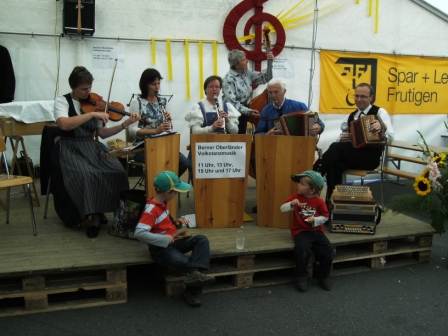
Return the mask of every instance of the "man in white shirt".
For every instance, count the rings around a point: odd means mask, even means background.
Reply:
[[[331,144],[327,151],[323,154],[320,171],[323,177],[326,175],[327,187],[326,201],[328,202],[335,186],[342,183],[342,175],[345,169],[353,169],[370,170],[379,167],[382,150],[382,146],[372,147],[354,148],[351,143],[352,139],[349,126],[352,121],[358,119],[362,114],[367,115],[375,115],[381,119],[382,123],[377,120],[373,121],[370,130],[375,134],[384,133],[388,143],[391,143],[393,139],[393,129],[390,117],[386,110],[375,105],[371,105],[374,95],[374,90],[372,86],[366,83],[362,83],[356,86],[354,98],[358,109],[347,116],[341,125],[341,133],[337,141]]]

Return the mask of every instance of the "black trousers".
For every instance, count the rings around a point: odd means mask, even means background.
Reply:
[[[294,250],[294,255],[296,266],[296,279],[306,278],[308,274],[307,270],[309,259],[313,250],[315,251],[316,261],[319,261],[319,265],[317,277],[319,279],[327,278],[330,276],[334,254],[332,245],[324,233],[316,230],[317,231],[303,231],[294,237],[294,241],[295,245]]]
[[[247,128],[247,123],[249,119],[249,116],[241,114],[238,120],[239,120],[238,130],[238,134],[246,134]]]
[[[355,169],[368,170],[377,168],[380,164],[381,148],[354,148],[350,142],[334,142],[322,156],[322,163],[321,172],[322,176],[326,175],[327,185],[327,193],[326,200],[328,201],[336,185],[342,183],[342,174],[347,169]]]

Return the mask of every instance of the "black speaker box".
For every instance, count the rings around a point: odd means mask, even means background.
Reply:
[[[78,0],[64,0],[63,17],[63,28],[64,34],[78,34],[77,28],[78,24]],[[81,31],[80,35],[93,35],[95,28],[95,0],[81,0]]]

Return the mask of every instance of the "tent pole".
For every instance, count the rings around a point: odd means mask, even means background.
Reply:
[[[308,106],[308,108],[310,108],[312,101],[312,82],[314,74],[315,62],[315,43],[317,27],[317,23],[318,11],[317,0],[315,0],[314,12],[313,25],[312,44],[311,53],[310,77],[309,82]]]

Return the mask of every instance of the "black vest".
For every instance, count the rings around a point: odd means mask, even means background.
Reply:
[[[77,116],[77,114],[74,106],[73,101],[70,94],[63,95],[66,99],[69,105],[69,109],[68,113],[69,117]],[[61,136],[64,137],[74,137],[74,132],[73,130],[69,131],[65,131],[61,130]]]
[[[374,115],[376,116],[378,112],[380,107],[376,106],[377,105],[372,105],[372,106],[367,114],[368,115]],[[359,109],[357,109],[349,115],[348,121],[348,125],[350,125],[351,122],[354,121],[354,116],[358,110]]]

